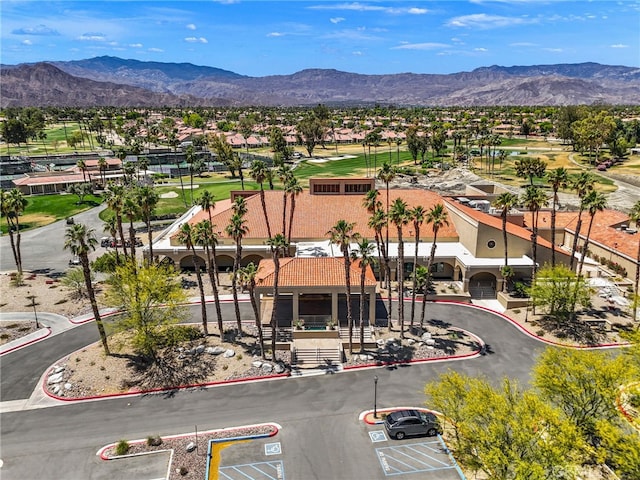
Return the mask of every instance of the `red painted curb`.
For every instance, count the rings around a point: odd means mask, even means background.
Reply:
[[[545,339],[531,332],[520,324],[506,315],[502,313],[483,306],[450,300],[438,300],[433,303],[448,303],[474,308],[492,313],[493,314],[499,316],[510,323],[522,332],[531,337],[541,342],[551,345],[560,347],[577,349],[582,350],[612,348],[617,348],[630,346],[630,342],[603,344],[599,344],[591,346],[581,345],[572,345],[553,341]]]
[[[191,388],[199,388],[244,382],[284,378],[291,376],[290,371],[282,374],[278,374],[256,377],[251,377],[229,380],[212,382],[165,388],[159,388],[147,390],[138,390],[127,392],[102,395],[98,395],[83,397],[61,397],[49,392],[46,386],[46,374],[43,380],[43,390],[46,395],[53,399],[66,402],[84,401],[142,395],[153,393],[169,392],[183,390]]]
[[[10,353],[17,350],[35,343],[40,341],[46,338],[51,335],[52,332],[50,327],[44,327],[42,328],[47,330],[47,333],[43,336],[31,340],[16,346],[12,347],[9,349],[5,351],[0,353],[0,356]]]
[[[115,460],[129,455],[114,456],[110,457],[104,453],[109,449],[115,447],[116,443],[111,443],[98,450],[97,455],[104,461]],[[272,427],[272,431],[266,436],[259,435],[244,437],[245,438],[270,438],[279,433],[279,429],[277,425],[272,423],[268,423],[264,424],[254,425],[251,427],[261,426],[268,426]],[[250,427],[238,427],[240,428],[219,429],[209,430],[198,433],[205,434],[222,431],[235,431]],[[172,435],[161,437],[163,440],[167,440],[191,436],[195,434],[195,433]],[[128,443],[131,445],[141,444],[146,442],[146,440],[136,440]],[[133,454],[129,456],[141,455],[151,453],[155,453],[155,451],[150,452],[146,452],[139,454]],[[237,437],[229,437],[230,440]]]

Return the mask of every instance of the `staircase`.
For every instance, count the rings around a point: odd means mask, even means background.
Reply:
[[[478,299],[496,299],[498,295],[494,287],[488,286],[484,286],[480,285],[482,286],[469,287],[469,293],[471,298]]]

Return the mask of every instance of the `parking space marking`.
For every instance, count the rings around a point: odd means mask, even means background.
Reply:
[[[436,441],[377,448],[376,453],[378,457],[382,468],[386,476],[414,473],[420,473],[432,471],[455,469],[455,465],[449,456],[443,443]]]
[[[265,444],[265,455],[278,455],[282,453],[281,444],[280,442],[274,442],[276,443],[271,443]]]
[[[219,468],[219,478],[231,480],[285,480],[284,468],[283,461],[272,461],[270,462],[261,462],[229,466]]]
[[[374,443],[386,441],[388,440],[384,431],[380,430],[382,431],[372,431],[368,432],[372,442]]]

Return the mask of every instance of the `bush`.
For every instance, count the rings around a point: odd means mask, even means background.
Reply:
[[[116,455],[126,455],[128,452],[130,448],[129,442],[125,440],[121,440],[116,444],[115,451]]]
[[[163,340],[162,344],[169,347],[177,345],[181,343],[194,340],[202,337],[202,334],[198,327],[183,325],[176,326],[172,326],[165,329],[163,333]]]
[[[536,331],[536,335],[540,337],[544,336],[545,332],[545,331],[541,329]]]
[[[150,446],[160,446],[163,442],[162,438],[160,436],[156,435],[154,436],[148,436],[146,440],[147,445]]]

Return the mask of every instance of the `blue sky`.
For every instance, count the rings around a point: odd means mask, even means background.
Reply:
[[[302,1],[162,1],[55,1],[1,0],[1,62],[7,64],[52,60],[74,60],[106,55],[149,61],[185,62],[216,67],[251,76],[289,74],[308,68],[329,68],[365,74],[413,73],[452,73],[495,64],[504,66],[561,63],[594,62],[640,67],[640,0],[606,1],[482,0],[460,1]]]

